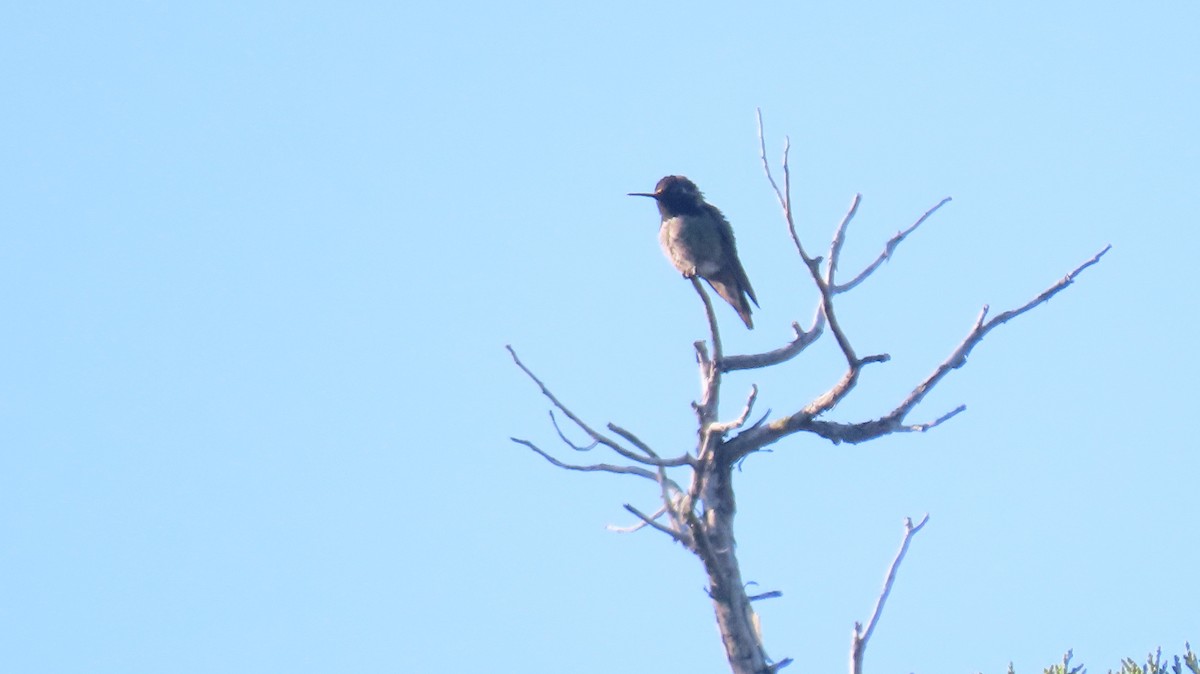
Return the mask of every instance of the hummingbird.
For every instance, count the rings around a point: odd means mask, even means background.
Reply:
[[[629,193],[630,196],[643,196],[655,199],[661,215],[659,238],[663,251],[672,264],[686,278],[699,277],[705,279],[712,288],[734,308],[749,330],[753,328],[749,301],[759,305],[746,274],[738,258],[732,227],[718,208],[706,202],[695,184],[685,176],[669,175],[658,182],[653,193]]]

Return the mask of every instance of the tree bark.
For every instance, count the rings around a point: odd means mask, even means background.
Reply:
[[[704,504],[702,519],[693,517],[691,522],[695,543],[694,551],[704,564],[709,582],[709,594],[712,600],[716,619],[733,674],[770,674],[775,670],[768,662],[755,616],[740,573],[733,530],[736,507],[732,485],[732,466],[724,445],[720,443],[702,481],[700,493]]]

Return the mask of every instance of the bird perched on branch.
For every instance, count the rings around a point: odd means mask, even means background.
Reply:
[[[717,207],[706,202],[695,184],[686,177],[673,175],[662,178],[657,184],[653,193],[630,193],[631,196],[643,196],[655,199],[661,215],[660,242],[664,252],[673,265],[686,279],[698,276],[706,280],[712,288],[736,310],[748,329],[753,329],[750,302],[758,305],[753,289],[738,258],[732,227]]]

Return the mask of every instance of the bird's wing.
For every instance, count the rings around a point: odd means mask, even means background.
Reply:
[[[709,204],[718,223],[718,231],[723,243],[721,250],[728,251],[730,259],[726,261],[736,276],[738,284],[756,306],[759,306],[754,292],[738,256],[734,234],[731,225],[718,208]]]

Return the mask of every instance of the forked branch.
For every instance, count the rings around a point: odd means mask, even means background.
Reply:
[[[846,292],[854,288],[869,276],[884,262],[890,259],[899,244],[945,204],[951,201],[952,197],[945,197],[937,204],[928,210],[911,226],[899,232],[888,241],[879,256],[852,280],[843,284],[835,284],[832,277],[836,264],[837,257],[841,247],[840,237],[844,236],[844,230],[849,218],[845,219],[834,238],[834,244],[832,248],[828,282],[835,294]],[[853,204],[851,214],[857,207],[857,201],[862,195],[856,195],[856,200]]]
[[[922,401],[935,385],[951,371],[965,365],[968,356],[990,331],[1014,318],[1023,314],[1044,303],[1073,283],[1080,273],[1098,262],[1111,249],[1111,245],[1107,245],[1089,260],[1081,264],[1060,280],[1046,289],[1036,297],[1020,307],[1002,313],[985,322],[989,307],[985,305],[981,311],[971,331],[943,363],[913,390],[905,400],[885,418],[897,423],[902,422],[905,416]]]
[[[894,252],[899,244],[949,201],[949,196],[929,209],[910,226],[900,231],[887,242],[879,256],[851,281],[838,286],[835,276],[847,229],[862,201],[857,194],[833,234],[824,273],[820,271],[821,259],[808,256],[797,233],[790,192],[790,173],[787,162],[789,144],[785,141],[783,160],[784,186],[781,190],[767,162],[761,112],[758,113],[760,156],[765,171],[782,209],[788,231],[820,295],[819,316],[825,319],[847,362],[847,371],[828,390],[794,413],[745,430],[727,442],[731,457],[736,461],[793,433],[810,432],[836,443],[859,443],[897,432],[925,432],[941,424],[965,410],[961,405],[930,422],[908,423],[906,417],[950,371],[962,366],[970,353],[991,330],[1047,301],[1070,285],[1082,271],[1095,264],[1112,246],[1107,246],[1026,304],[986,320],[987,306],[983,309],[970,332],[943,362],[890,412],[877,419],[854,423],[827,421],[819,417],[832,409],[853,390],[865,364],[886,362],[890,357],[886,354],[857,357],[834,312],[834,296],[855,287],[877,270]],[[777,362],[769,353],[752,356],[733,356],[723,361],[747,369]],[[819,336],[818,321],[813,331],[806,333],[797,328],[797,340],[806,346]],[[787,352],[792,348],[789,344],[783,350]]]
[[[1070,285],[1082,271],[1097,263],[1112,247],[1107,246],[1094,256],[1080,265],[1066,276],[1020,307],[1006,311],[986,321],[987,307],[980,313],[969,333],[934,371],[914,388],[891,412],[877,419],[854,423],[835,422],[818,419],[819,414],[829,408],[828,401],[820,398],[797,412],[744,431],[730,441],[735,456],[739,458],[758,450],[796,432],[809,432],[838,444],[843,443],[857,444],[895,432],[921,432],[931,429],[965,410],[965,406],[960,406],[929,423],[907,424],[905,419],[946,375],[965,364],[968,356],[990,331],[1044,303]],[[854,384],[844,378],[833,390],[845,392]]]
[[[549,389],[519,358],[511,345],[505,345],[516,365],[538,386],[544,396],[558,409],[590,437],[597,444],[605,446],[626,459],[645,465],[657,467],[668,467],[692,464],[692,458],[686,454],[670,459],[661,459],[643,443],[630,433],[610,423],[609,429],[625,438],[642,451],[641,455],[621,445],[607,436],[595,430],[561,402]],[[561,439],[574,449],[582,451],[592,447],[581,447],[567,440],[555,422],[555,427]]]

